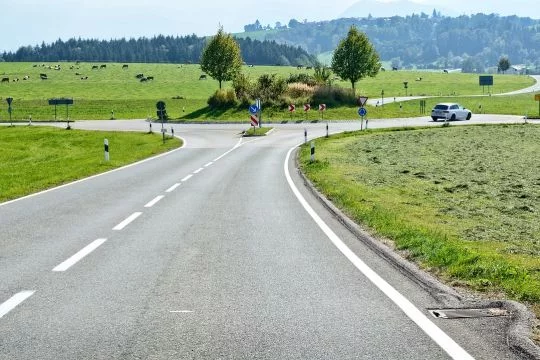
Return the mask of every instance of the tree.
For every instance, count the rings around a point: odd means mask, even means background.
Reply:
[[[498,69],[504,73],[506,71],[510,68],[510,64],[511,65],[509,60],[508,57],[504,56],[500,58],[498,65]]]
[[[224,33],[223,28],[220,27],[217,34],[208,42],[203,51],[200,62],[202,71],[208,74],[213,78],[219,81],[219,89],[222,89],[222,82],[233,80],[236,75],[240,72],[243,60],[242,59],[239,45],[231,35]]]
[[[351,82],[353,93],[355,90],[355,83],[363,78],[367,76],[374,77],[378,72],[381,67],[380,59],[378,54],[375,50],[367,37],[363,32],[359,32],[355,26],[351,26],[346,38],[341,40],[332,57],[332,70],[343,79],[347,79]]]

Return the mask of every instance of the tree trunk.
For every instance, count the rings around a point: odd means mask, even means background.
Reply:
[[[219,80],[219,88],[221,91],[222,87],[222,80]]]

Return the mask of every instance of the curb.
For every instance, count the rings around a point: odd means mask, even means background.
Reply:
[[[508,311],[511,317],[509,327],[506,334],[508,348],[525,359],[534,360],[540,360],[540,348],[532,341],[530,337],[535,318],[534,314],[528,310],[526,306],[515,301],[507,300],[495,301],[466,299],[451,287],[442,283],[431,275],[423,271],[416,265],[408,261],[399,255],[391,248],[374,238],[348,217],[320,192],[315,187],[300,169],[298,156],[299,148],[297,148],[294,155],[295,167],[305,186],[339,222],[343,224],[358,240],[362,242],[406,276],[419,285],[445,307],[454,308],[483,308],[500,307]]]

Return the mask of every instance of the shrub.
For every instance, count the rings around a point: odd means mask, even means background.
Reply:
[[[291,98],[295,99],[300,98],[311,97],[314,93],[316,89],[315,87],[308,85],[304,83],[289,83],[288,86],[287,93]]]
[[[238,103],[235,93],[234,89],[218,89],[207,101],[208,105],[212,108],[228,108],[236,106]]]
[[[328,106],[351,105],[356,105],[356,99],[352,89],[347,89],[339,87],[334,87],[324,86],[316,88],[316,89],[312,97],[312,103],[323,103]]]
[[[285,81],[289,84],[294,83],[302,83],[310,86],[314,86],[318,84],[317,83],[316,79],[312,76],[305,73],[302,73],[298,74],[290,74],[288,79]]]
[[[286,91],[287,89],[287,84],[284,79],[278,77],[274,74],[270,75],[264,74],[258,78],[253,95],[254,98],[260,98],[264,103],[272,105],[279,103],[279,100]]]

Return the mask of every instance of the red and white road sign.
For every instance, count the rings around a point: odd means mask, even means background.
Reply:
[[[326,109],[326,104],[319,104],[319,111],[325,111]]]
[[[290,104],[289,107],[289,112],[295,112],[295,106],[294,104]]]
[[[252,127],[253,126],[258,126],[259,124],[258,117],[255,115],[250,115],[250,119]]]
[[[310,110],[311,108],[310,104],[304,104],[304,111],[306,111],[306,112]]]
[[[364,106],[366,103],[368,99],[369,98],[365,96],[362,96],[358,97],[358,103],[360,107],[364,107]]]

